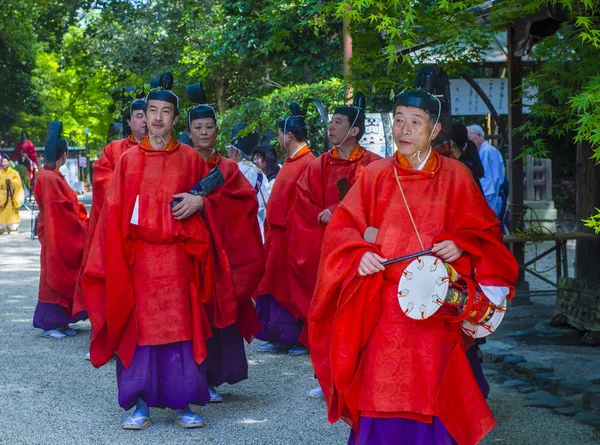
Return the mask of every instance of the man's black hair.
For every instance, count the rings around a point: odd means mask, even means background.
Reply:
[[[286,128],[286,133],[291,133],[298,142],[306,142],[307,140],[307,129],[305,128],[301,128],[294,127],[290,128]]]

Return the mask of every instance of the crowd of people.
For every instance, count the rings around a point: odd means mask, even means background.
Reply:
[[[40,209],[38,233],[42,248],[39,298],[33,322],[46,336],[58,339],[77,334],[68,324],[89,317],[92,329],[88,359],[99,368],[115,357],[119,406],[130,411],[121,427],[135,431],[150,426],[152,407],[174,409],[176,423],[183,428],[202,427],[204,419],[189,406],[223,402],[218,386],[237,383],[249,377],[244,342],[261,339],[260,353],[286,352],[292,355],[310,354],[318,384],[308,395],[325,398],[330,422],[342,419],[352,427],[349,444],[409,443],[422,444],[477,444],[496,423],[486,402],[487,388],[474,345],[475,332],[493,333],[491,321],[513,295],[518,266],[503,243],[498,218],[486,200],[492,156],[480,159],[462,124],[453,124],[452,155],[446,158],[431,148],[440,130],[441,100],[423,91],[405,91],[396,98],[393,127],[396,154],[384,160],[359,144],[365,129],[365,96],[357,93],[353,104],[335,108],[328,131],[333,149],[317,157],[307,144],[308,131],[303,110],[295,103],[277,124],[277,134],[261,138],[242,123],[234,128],[230,144],[220,150],[215,146],[219,130],[217,112],[208,104],[201,84],[187,86],[188,97],[195,105],[188,114],[184,143],[174,137],[173,129],[179,119],[179,98],[172,90],[172,75],[164,73],[157,88],[125,109],[129,135],[106,146],[95,165],[92,183],[93,201],[89,216],[58,170],[66,160],[68,147],[61,135],[61,122],[51,122],[46,140],[44,163],[33,190]],[[431,271],[443,264],[447,294],[437,295],[435,315],[406,304],[403,280],[413,279],[409,266],[415,260],[419,271],[426,255],[435,256]],[[270,142],[276,140],[285,159],[280,167]]]

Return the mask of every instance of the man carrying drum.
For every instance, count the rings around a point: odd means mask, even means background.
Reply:
[[[371,163],[336,211],[326,229],[317,284],[309,314],[309,338],[313,364],[327,401],[329,418],[332,423],[341,418],[352,426],[350,444],[390,443],[417,444],[476,444],[493,428],[496,422],[486,402],[474,373],[479,363],[470,363],[466,353],[476,337],[493,333],[513,293],[518,271],[516,262],[503,243],[498,219],[487,204],[467,168],[459,162],[439,155],[430,147],[440,130],[441,103],[436,97],[421,91],[402,92],[395,101],[393,136],[398,149],[395,156]]]

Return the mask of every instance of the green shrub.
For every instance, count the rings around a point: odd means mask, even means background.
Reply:
[[[290,115],[289,103],[296,100],[302,107],[307,109],[308,144],[315,153],[322,153],[324,149],[323,142],[324,132],[328,129],[322,122],[317,110],[312,103],[308,105],[303,103],[306,99],[315,98],[320,99],[324,104],[329,114],[333,113],[334,108],[346,102],[346,87],[340,79],[332,79],[327,81],[311,84],[295,85],[279,89],[266,96],[248,102],[242,105],[229,109],[220,119],[219,123],[220,131],[216,146],[222,151],[229,144],[233,127],[240,122],[245,122],[257,129],[262,136],[268,131],[277,131],[277,125],[278,121]],[[281,158],[285,157],[277,150]]]

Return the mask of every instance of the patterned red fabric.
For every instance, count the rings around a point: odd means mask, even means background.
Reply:
[[[81,283],[92,325],[92,333],[90,350],[92,363],[98,367],[109,361],[116,352],[127,370],[130,366],[136,346],[164,344],[191,339],[196,362],[201,363],[207,355],[205,341],[211,334],[210,326],[203,307],[204,303],[214,298],[214,271],[209,232],[202,217],[198,213],[183,221],[173,219],[170,203],[174,194],[187,191],[208,173],[208,166],[193,149],[171,138],[166,149],[152,149],[146,139],[135,148],[122,155],[107,191]],[[137,201],[139,211],[137,224],[131,223]]]
[[[514,286],[518,271],[516,261],[503,244],[498,220],[483,198],[470,173],[460,162],[445,158],[433,152],[424,172],[401,166],[394,156],[370,165],[330,221],[325,236],[318,280],[309,316],[309,336],[313,365],[327,401],[329,418],[332,423],[341,417],[357,430],[359,416],[365,413],[372,417],[393,417],[423,418],[439,417],[458,444],[470,445],[478,442],[495,426],[495,420],[478,387],[465,353],[472,341],[461,332],[456,310],[446,306],[425,321],[414,321],[403,314],[398,304],[397,287],[401,274],[410,261],[387,266],[384,272],[364,277],[357,276],[358,265],[365,251],[373,251],[388,259],[422,251],[394,176],[396,168],[426,250],[440,240],[454,240],[465,252],[453,265],[460,274],[485,285]],[[367,243],[362,236],[368,226],[378,228],[376,244]]]
[[[266,270],[259,287],[257,295],[271,294],[279,304],[297,318],[299,314],[290,298],[287,275],[288,239],[286,228],[287,217],[296,195],[296,186],[298,181],[315,157],[308,147],[303,147],[293,158],[287,157],[282,168],[277,175],[267,206],[265,229],[265,244],[264,248],[266,260]]]
[[[99,215],[103,205],[105,196],[109,181],[117,164],[123,153],[137,144],[132,134],[130,137],[110,142],[103,150],[99,158],[94,164],[94,172],[92,178],[92,185],[93,195],[92,206],[90,212],[90,218],[85,236],[83,257],[74,297],[73,309],[76,313],[85,310],[86,306],[84,296],[81,290],[81,274],[83,273],[96,227]]]
[[[208,159],[209,169],[217,165],[225,179],[225,183],[214,192],[205,198],[205,214],[212,241],[214,259],[220,259],[215,262],[215,273],[219,278],[216,282],[216,299],[224,303],[219,317],[212,302],[206,303],[205,307],[213,327],[224,328],[235,322],[241,334],[249,344],[260,329],[260,322],[251,299],[264,272],[264,264],[262,238],[257,218],[258,204],[255,190],[240,171],[237,163],[216,153]]]
[[[337,181],[342,178],[346,178],[350,188],[356,182],[368,164],[381,158],[377,155],[362,148],[355,152],[352,160],[339,159],[333,156],[331,152],[325,153],[310,164],[298,182],[296,190],[296,200],[287,217],[288,243],[288,275],[290,296],[297,313],[302,320],[307,321],[309,307],[315,287],[323,238],[326,226],[318,222],[317,217],[323,210],[328,209],[333,213],[340,203]]]
[[[38,237],[41,244],[41,267],[39,291],[39,302],[59,304],[67,309],[67,318],[80,311],[73,312],[73,300],[75,289],[75,285],[82,259],[85,232],[88,220],[86,211],[84,206],[78,202],[77,194],[70,187],[62,174],[53,170],[41,169],[33,191],[40,210],[38,222]]]

